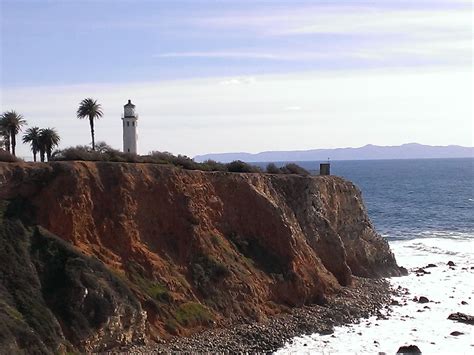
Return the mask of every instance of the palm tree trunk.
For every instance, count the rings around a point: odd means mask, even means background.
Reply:
[[[40,158],[41,162],[44,162],[45,160],[45,153],[44,149],[41,148],[40,151]]]
[[[51,153],[52,149],[47,149],[46,154],[47,154],[47,158],[48,162],[50,161],[51,157]]]
[[[91,131],[92,141],[92,150],[96,151],[95,150],[95,143],[94,122],[94,118],[90,116],[89,117]]]
[[[9,132],[8,134],[4,134],[3,137],[3,142],[4,148],[9,154],[10,152],[10,137]]]
[[[34,162],[37,162],[37,151],[35,150],[33,150],[33,154]]]
[[[12,130],[11,135],[11,147],[13,156],[16,156],[16,150],[15,152],[16,144],[16,136]]]

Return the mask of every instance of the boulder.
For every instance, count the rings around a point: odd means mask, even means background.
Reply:
[[[430,274],[431,273],[427,271],[422,268],[419,268],[415,270],[415,273],[418,274],[422,275],[426,274]]]
[[[419,303],[428,303],[429,301],[429,299],[428,298],[424,296],[420,296],[418,300]]]
[[[409,345],[407,346],[402,346],[398,349],[397,354],[421,354],[421,350],[415,345]]]
[[[452,261],[448,261],[447,265],[452,267],[455,266],[456,266],[454,262]]]
[[[472,325],[474,325],[474,316],[469,315],[459,312],[455,312],[457,313],[453,313],[448,316],[448,319],[455,321]]]

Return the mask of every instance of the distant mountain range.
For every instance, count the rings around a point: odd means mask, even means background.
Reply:
[[[474,147],[465,147],[453,145],[445,146],[432,146],[415,143],[411,143],[398,146],[378,146],[369,144],[362,147],[356,148],[319,149],[296,151],[267,151],[254,154],[241,152],[233,153],[222,153],[199,155],[195,157],[196,161],[201,162],[210,159],[222,162],[228,162],[236,160],[240,160],[248,162],[302,161],[320,161],[329,159],[332,160],[365,160],[388,159],[419,159],[442,158],[455,158],[474,157]]]

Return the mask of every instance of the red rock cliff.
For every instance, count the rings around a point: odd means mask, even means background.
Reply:
[[[197,327],[244,318],[258,319],[279,312],[286,307],[323,302],[326,295],[335,292],[343,285],[350,285],[352,275],[371,277],[398,275],[399,269],[387,243],[375,231],[366,213],[359,190],[350,182],[334,176],[308,177],[291,175],[247,174],[189,171],[158,165],[117,163],[66,162],[46,164],[0,164],[0,200],[19,201],[23,220],[43,227],[68,242],[87,255],[95,256],[125,281],[146,311],[148,336],[152,338],[165,336],[170,333],[186,333]]]

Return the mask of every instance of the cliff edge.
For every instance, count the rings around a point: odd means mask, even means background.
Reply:
[[[21,329],[31,328],[37,335],[30,341],[42,349],[77,349],[83,351],[103,350],[121,344],[166,338],[171,334],[186,335],[198,329],[247,320],[260,320],[291,307],[324,302],[326,297],[351,284],[352,276],[377,277],[400,275],[400,271],[386,241],[377,234],[367,215],[359,190],[350,182],[334,176],[310,177],[291,175],[248,174],[190,171],[160,165],[99,162],[57,162],[48,164],[0,163],[0,217],[2,221],[0,252],[7,254],[7,248],[16,248],[17,261],[2,259],[0,290],[2,297],[0,311],[8,336],[0,337],[0,348],[15,350],[28,348],[21,340]],[[35,315],[28,314],[28,303],[23,304],[13,281],[29,275],[35,280],[31,291],[40,313],[47,315],[55,337],[38,334]],[[23,259],[29,267],[21,267]]]

